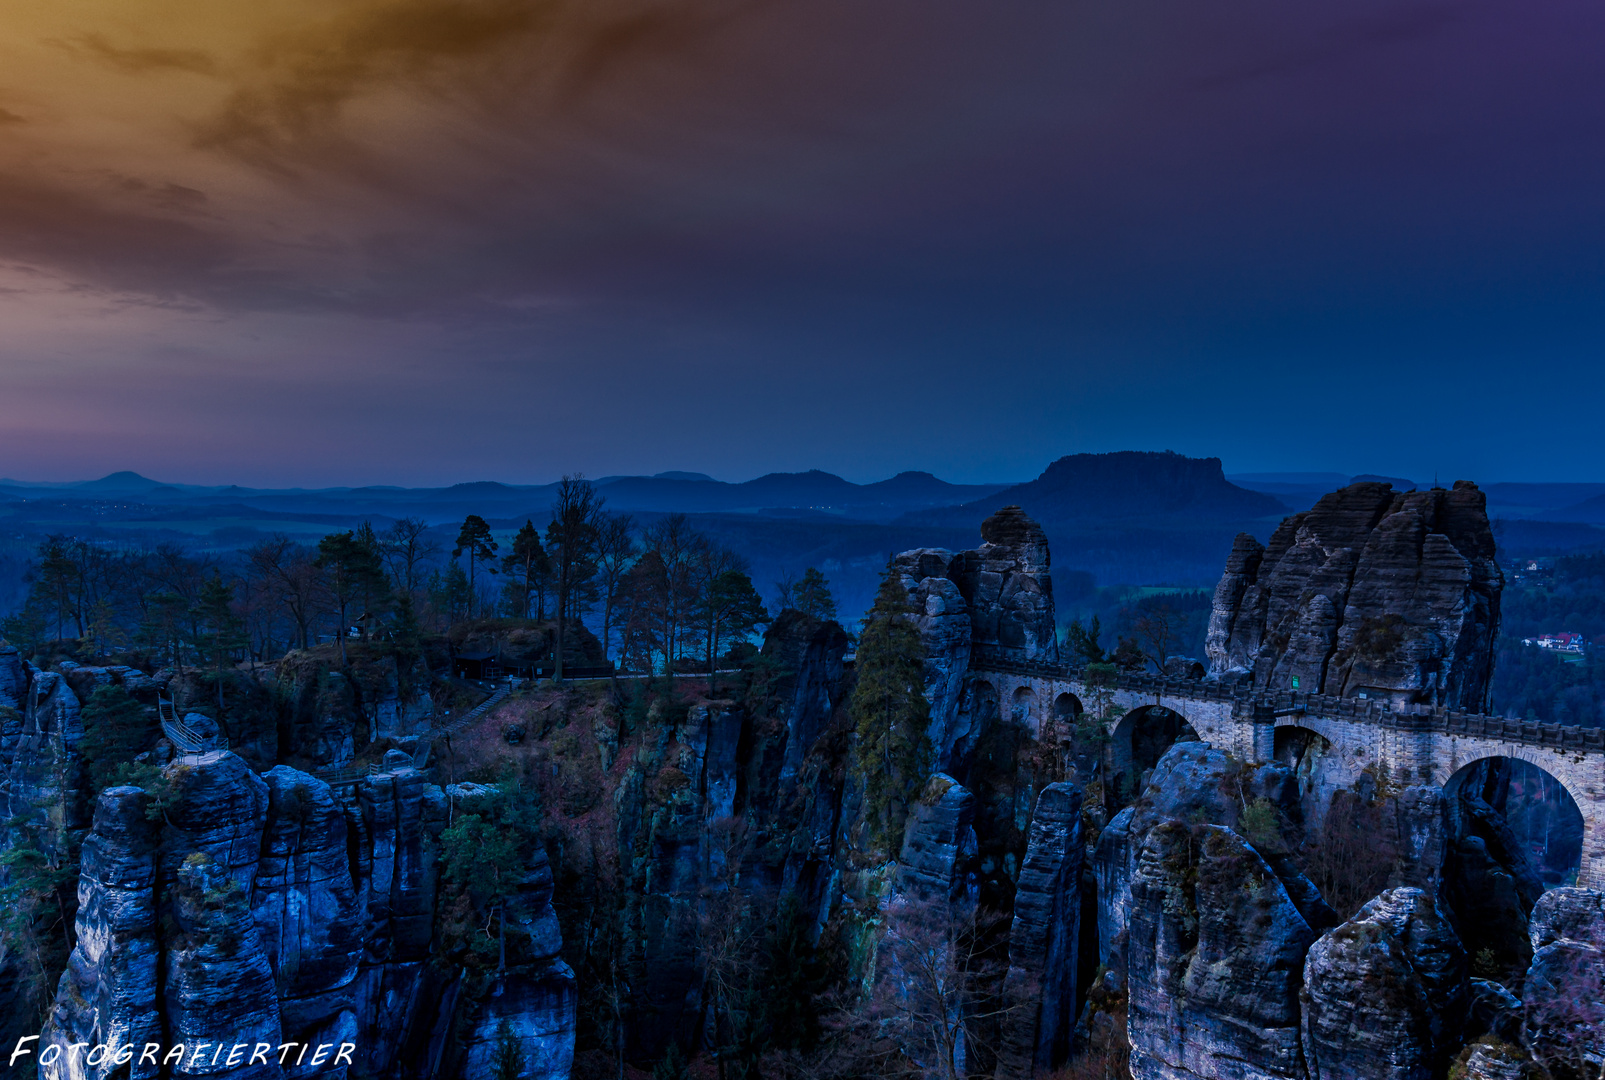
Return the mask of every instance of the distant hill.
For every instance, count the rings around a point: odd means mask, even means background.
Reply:
[[[1038,478],[939,513],[911,517],[953,523],[976,520],[1006,505],[1017,505],[1046,526],[1072,526],[1121,522],[1159,524],[1170,522],[1192,524],[1246,521],[1286,514],[1287,506],[1274,496],[1246,489],[1226,481],[1219,458],[1191,458],[1172,452],[1124,452],[1070,455],[1051,463]]]
[[[219,509],[243,505],[278,514],[332,514],[379,520],[418,515],[436,524],[460,520],[468,513],[497,517],[545,517],[557,485],[515,485],[492,481],[472,481],[439,488],[400,488],[388,486],[341,487],[322,489],[253,489],[233,485],[213,487],[164,484],[128,471],[92,481],[52,484],[0,480],[0,499],[82,501],[133,499],[152,505],[210,506]],[[886,522],[915,510],[965,503],[1001,489],[1004,485],[952,485],[926,472],[906,472],[882,481],[860,485],[825,471],[773,473],[740,483],[720,482],[700,473],[667,472],[652,476],[612,476],[595,481],[611,510],[641,512],[796,514]]]
[[[1541,520],[1557,522],[1572,522],[1590,524],[1605,524],[1605,494],[1598,494],[1581,501],[1555,509],[1547,510],[1533,516]]]

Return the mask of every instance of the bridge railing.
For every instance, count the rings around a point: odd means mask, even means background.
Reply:
[[[1395,705],[1384,699],[1364,699],[1285,690],[1271,691],[1245,686],[1134,672],[1122,672],[1114,683],[1115,690],[1200,701],[1233,703],[1235,712],[1271,718],[1303,713],[1410,731],[1433,731],[1584,752],[1605,752],[1605,729],[1584,728],[1467,713],[1418,704]],[[1086,678],[1082,665],[1025,658],[1013,649],[977,644],[971,650],[970,669],[979,673],[993,672],[1080,682]]]

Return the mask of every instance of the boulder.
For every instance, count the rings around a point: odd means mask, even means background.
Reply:
[[[1304,964],[1303,1041],[1310,1080],[1334,1080],[1356,1076],[1426,1080],[1440,1073],[1449,1055],[1458,1047],[1468,999],[1466,955],[1448,922],[1426,891],[1406,887],[1389,890],[1366,904],[1353,918],[1322,936],[1310,950]]]
[[[1462,1080],[1529,1080],[1533,1077],[1532,1064],[1527,1054],[1517,1046],[1498,1040],[1486,1040],[1472,1044],[1462,1053],[1463,1067]]]
[[[1206,824],[1194,826],[1171,820],[1149,829],[1139,849],[1131,882],[1130,932],[1126,955],[1132,1076],[1137,1080],[1227,1080],[1255,1078],[1305,1078],[1300,1041],[1298,994],[1305,954],[1316,936],[1271,868],[1245,840],[1227,827]]]

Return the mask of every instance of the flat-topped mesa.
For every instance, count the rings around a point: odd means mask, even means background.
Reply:
[[[1387,483],[1359,482],[1325,496],[1311,509],[1287,518],[1264,546],[1245,533],[1238,537],[1216,590],[1206,646],[1212,679],[1246,679],[1255,686],[1479,712],[1486,706],[1503,584],[1483,493],[1470,481],[1457,481],[1451,490],[1396,492]]]

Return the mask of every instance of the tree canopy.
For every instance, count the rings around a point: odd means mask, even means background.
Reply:
[[[925,784],[932,765],[933,753],[928,734],[929,706],[923,690],[923,650],[910,597],[898,574],[890,566],[883,576],[876,600],[865,620],[857,649],[856,680],[849,708],[857,736],[855,759],[864,783],[867,815],[875,837],[884,844],[896,836],[915,797]]]

